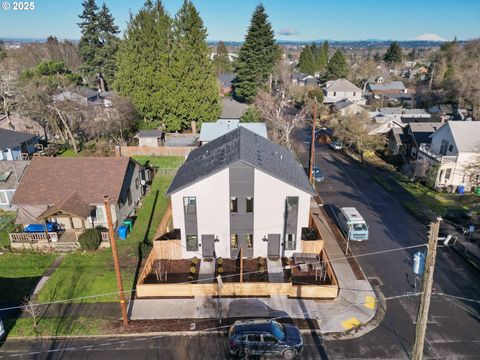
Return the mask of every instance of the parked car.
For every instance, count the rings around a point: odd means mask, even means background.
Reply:
[[[325,177],[324,175],[318,167],[314,167],[312,171],[315,181],[320,182],[321,182],[325,181]]]
[[[339,141],[334,141],[329,144],[329,145],[332,150],[336,150],[337,151],[342,149],[342,147],[343,147],[341,142]]]
[[[288,324],[281,324],[276,321],[268,319],[256,319],[252,320],[241,320],[237,321],[230,327],[229,334],[229,352],[239,358],[243,358],[252,355],[279,355],[286,359],[295,359],[303,350],[303,340],[299,330],[296,326]]]
[[[1,317],[0,319],[0,341],[2,341],[6,335],[6,331],[5,331],[3,323]]]

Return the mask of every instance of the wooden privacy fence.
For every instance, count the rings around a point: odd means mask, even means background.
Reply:
[[[133,156],[185,156],[189,154],[196,147],[192,146],[176,147],[163,146],[159,147],[139,146],[116,146],[115,150],[118,156],[128,157]]]
[[[222,296],[227,296],[231,297],[236,296],[260,296],[283,295],[296,298],[332,299],[338,297],[338,285],[294,285],[290,282],[286,283],[278,283],[246,282],[242,283],[236,282],[224,282],[220,294]],[[148,284],[138,283],[136,293],[138,298],[149,297],[161,297],[210,296],[219,296],[217,284],[213,283],[209,284]]]

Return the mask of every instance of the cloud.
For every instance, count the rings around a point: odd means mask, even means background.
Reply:
[[[292,27],[287,27],[280,29],[278,32],[279,35],[288,36],[292,36],[299,35],[299,34],[298,30]]]

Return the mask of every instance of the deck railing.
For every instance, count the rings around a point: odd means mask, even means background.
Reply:
[[[10,233],[9,235],[11,243],[44,243],[57,242],[59,237],[56,232],[47,233],[43,232],[39,232],[29,233],[22,232],[20,233]]]

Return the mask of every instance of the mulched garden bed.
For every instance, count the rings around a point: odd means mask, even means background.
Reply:
[[[144,281],[145,284],[152,284],[165,283],[169,284],[178,283],[185,283],[189,282],[194,283],[198,280],[198,276],[200,267],[200,261],[194,264],[191,259],[178,259],[174,260],[156,260],[153,264],[151,272],[147,276]],[[166,280],[167,281],[161,280],[157,276],[156,269],[160,272],[167,273]],[[195,273],[190,273],[190,266],[195,266]]]
[[[167,332],[184,331],[191,331],[191,324],[195,322],[195,330],[210,330],[210,329],[227,332],[230,326],[237,320],[243,320],[246,318],[223,318],[221,326],[217,319],[210,319],[167,319],[145,320],[134,320],[130,321],[128,327],[124,329],[122,321],[115,321],[109,322],[105,329],[106,334],[110,333],[114,334],[158,332],[169,331]],[[283,319],[274,319],[281,323],[293,324],[302,329],[319,329],[317,320],[303,319],[281,318]]]
[[[258,259],[257,258],[253,259],[243,259],[243,282],[268,282],[268,270],[267,266],[266,259],[264,259],[263,266],[263,273],[259,272],[260,268]],[[223,263],[221,266],[223,268],[223,272],[219,274],[218,270],[220,265],[217,262],[215,272],[215,277],[220,274],[222,277],[223,282],[240,282],[240,259],[223,259]]]
[[[308,272],[301,272],[299,266],[295,265],[292,259],[288,258],[282,258],[282,266],[290,266],[290,269],[284,269],[284,276],[286,282],[292,282],[293,285],[332,285],[331,279],[327,276],[320,276],[320,272],[316,281],[315,276],[315,272],[310,265],[308,268]]]

